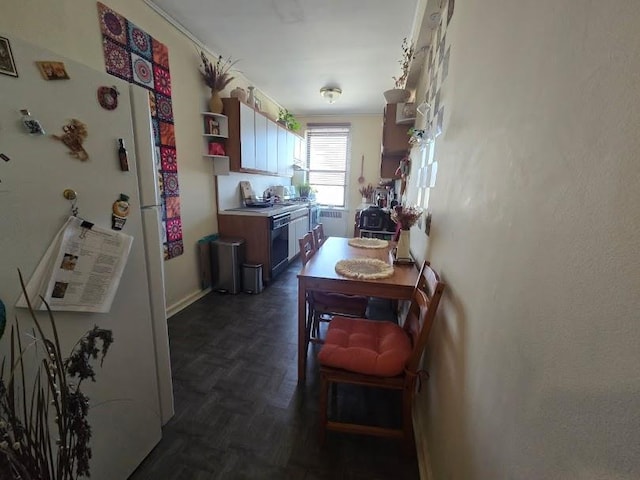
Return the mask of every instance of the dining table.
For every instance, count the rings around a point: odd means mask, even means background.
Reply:
[[[306,364],[309,339],[306,332],[307,306],[307,291],[316,291],[337,293],[398,300],[410,299],[418,277],[418,270],[414,263],[394,264],[393,250],[395,243],[390,241],[385,248],[364,248],[351,246],[348,238],[331,236],[327,238],[317,251],[302,268],[297,276],[298,280],[298,383],[304,382],[306,375]],[[357,258],[369,258],[381,260],[393,266],[393,274],[385,278],[374,279],[346,277],[336,272],[335,265],[341,260],[351,260]]]

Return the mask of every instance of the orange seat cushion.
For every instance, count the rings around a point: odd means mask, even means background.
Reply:
[[[334,317],[329,326],[324,344],[318,355],[318,359],[322,365],[346,370],[358,373],[383,377],[392,377],[402,373],[406,362],[411,353],[412,348],[410,339],[404,330],[396,324],[391,322],[341,317]]]

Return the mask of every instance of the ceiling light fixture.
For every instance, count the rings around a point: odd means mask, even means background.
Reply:
[[[342,93],[342,91],[340,88],[330,87],[324,87],[320,89],[321,96],[330,104],[335,103]]]

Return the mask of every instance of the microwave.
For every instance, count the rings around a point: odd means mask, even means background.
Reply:
[[[382,231],[393,231],[394,227],[388,211],[376,206],[372,206],[360,212],[359,225],[359,230]]]

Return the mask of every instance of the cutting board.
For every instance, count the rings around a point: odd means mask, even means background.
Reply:
[[[247,201],[248,200],[252,200],[254,196],[250,181],[241,181],[239,182],[240,186],[241,194],[243,200]]]

